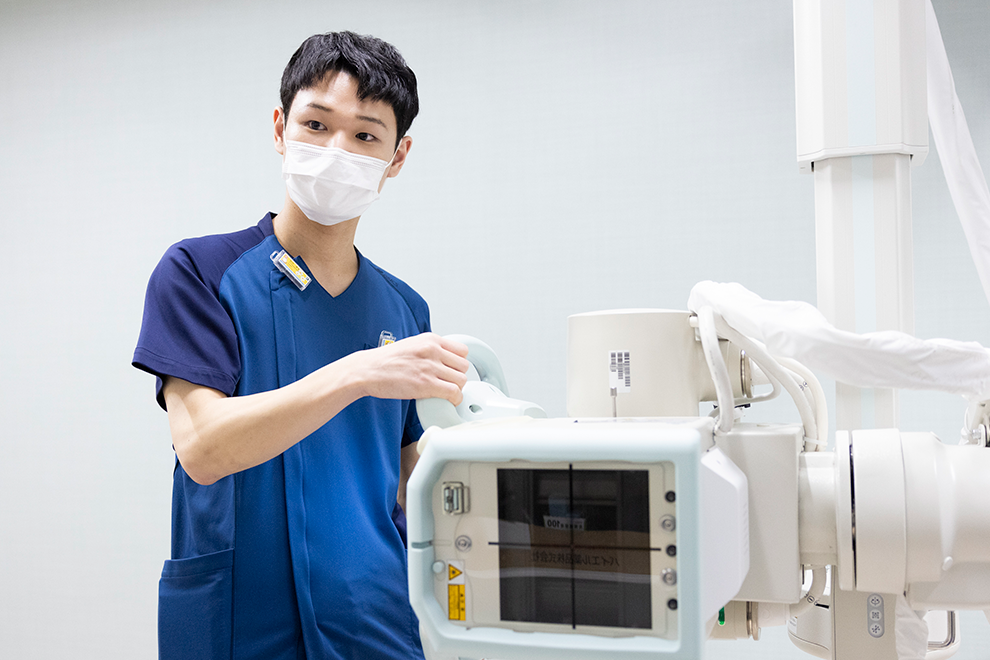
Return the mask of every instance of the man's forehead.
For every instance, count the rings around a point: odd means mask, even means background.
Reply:
[[[345,71],[330,71],[312,86],[300,89],[292,103],[294,107],[309,106],[323,111],[336,112],[343,112],[354,116],[359,119],[379,124],[389,130],[396,130],[396,118],[391,105],[384,101],[358,98],[358,81]]]

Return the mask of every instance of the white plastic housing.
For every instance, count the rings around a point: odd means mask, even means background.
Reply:
[[[986,503],[987,476],[990,472],[990,450],[973,445],[945,445],[931,433],[903,433],[901,437],[904,459],[907,514],[907,555],[908,601],[916,609],[990,609],[990,507]]]
[[[990,545],[987,541],[990,524],[990,508],[985,505],[986,474],[990,474],[990,450],[973,445],[944,445],[931,433],[901,433],[895,429],[836,433],[836,458],[838,562],[838,582],[841,589],[852,592],[906,593],[912,609],[990,609]]]
[[[803,426],[795,425],[737,424],[728,435],[716,437],[717,446],[746,474],[748,482],[753,485],[748,494],[749,542],[749,571],[739,593],[730,595],[734,600],[785,603],[794,603],[801,597],[802,575],[799,546],[799,458],[804,442]]]
[[[812,162],[830,158],[888,153],[911,154],[916,165],[923,161],[928,152],[925,15],[924,0],[794,0],[795,70],[797,123],[797,158],[801,171],[810,172]]]
[[[702,611],[705,619],[714,615],[737,594],[749,570],[750,564],[749,531],[749,512],[747,494],[747,477],[719,448],[712,448],[704,454],[701,461],[701,512],[703,576]]]
[[[568,317],[567,414],[572,417],[689,417],[699,415],[699,401],[715,401],[715,389],[699,342],[691,325],[689,312],[654,309],[605,310]],[[719,342],[732,380],[734,396],[741,397],[752,390],[752,380],[749,364],[742,366],[740,352],[724,340]],[[618,389],[614,398],[611,392],[614,376],[610,371],[610,355],[616,352],[628,353],[630,376],[628,389]]]
[[[804,452],[799,457],[799,492],[798,501],[800,510],[799,517],[800,560],[802,564],[812,566],[834,566],[837,562],[836,503],[835,452]]]
[[[745,475],[716,447],[704,453],[702,448],[711,446],[712,419],[697,418],[680,423],[648,421],[574,420],[560,419],[481,422],[428,431],[420,442],[425,448],[407,487],[410,600],[420,621],[424,641],[439,653],[466,657],[533,658],[579,660],[651,658],[661,657],[700,658],[705,635],[705,624],[738,589],[748,568],[748,528]],[[467,485],[472,465],[515,461],[556,465],[565,462],[591,469],[597,464],[614,467],[618,463],[655,465],[661,463],[672,468],[676,485],[676,624],[655,636],[625,632],[623,636],[599,636],[574,631],[559,625],[525,624],[525,632],[513,629],[512,623],[471,627],[449,619],[449,604],[437,599],[436,589],[438,556],[448,557],[452,547],[462,554],[465,575],[473,558],[463,554],[456,541],[463,534],[482,540],[486,519],[461,515],[452,531],[436,487],[444,474],[462,474]],[[465,585],[466,610],[474,608],[473,598],[498,599],[498,580],[487,580],[482,592]],[[470,493],[471,511],[484,510],[479,498],[493,498],[497,493],[475,490]],[[484,580],[489,570],[475,568]]]

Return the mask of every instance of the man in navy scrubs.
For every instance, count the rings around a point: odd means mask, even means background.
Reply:
[[[173,484],[172,559],[166,562],[160,585],[159,640],[160,658],[390,659],[422,657],[417,622],[408,601],[402,513],[398,495],[415,461],[415,443],[422,431],[412,400],[437,396],[459,404],[468,365],[465,346],[430,334],[428,306],[409,286],[372,263],[353,246],[358,221],[388,179],[400,173],[413,143],[406,133],[418,110],[415,76],[392,45],[343,31],[310,37],[295,53],[283,73],[280,107],[274,110],[274,147],[282,157],[287,192],[283,209],[240,232],[185,240],[169,248],[151,277],[134,365],[158,376],[158,401],[167,411],[177,461]]]

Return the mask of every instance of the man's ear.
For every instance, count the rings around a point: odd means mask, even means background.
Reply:
[[[412,145],[412,138],[407,135],[401,138],[387,174],[387,178],[396,177],[401,170],[405,162]]]
[[[281,155],[285,155],[284,130],[284,123],[285,117],[281,107],[276,107],[274,111],[273,122],[274,120],[274,142],[276,151]]]

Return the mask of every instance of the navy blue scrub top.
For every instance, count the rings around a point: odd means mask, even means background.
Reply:
[[[422,657],[417,620],[409,605],[402,514],[396,503],[401,446],[417,440],[422,432],[412,402],[365,397],[352,404],[310,436],[272,460],[204,487],[192,481],[177,462],[174,474],[172,518],[172,559],[165,564],[160,584],[159,623],[160,659],[292,658],[389,659]],[[273,265],[269,255],[281,250],[268,215],[256,226],[240,232],[186,240],[170,247],[151,277],[134,365],[158,376],[158,401],[164,407],[160,378],[173,376],[235,396],[272,390],[288,384],[350,353],[376,347],[383,330],[400,339],[430,330],[428,308],[421,296],[359,254],[359,272],[347,290],[333,298],[315,280],[302,292]]]

